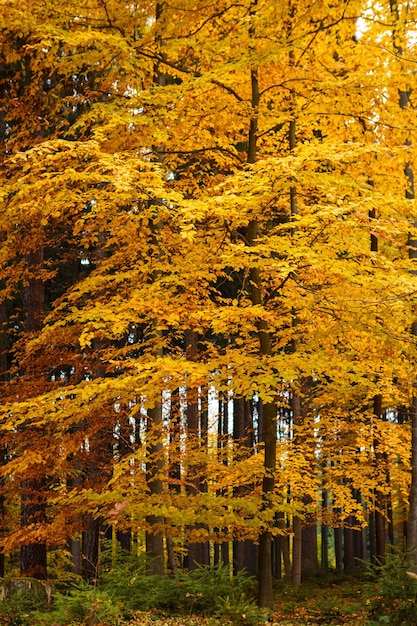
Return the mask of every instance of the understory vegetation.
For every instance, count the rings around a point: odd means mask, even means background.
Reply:
[[[225,566],[207,567],[199,566],[193,571],[176,575],[148,576],[144,559],[127,554],[106,563],[104,559],[102,576],[90,585],[75,577],[55,581],[50,603],[46,594],[36,592],[36,588],[22,587],[0,603],[0,623],[9,626],[116,626],[139,625],[144,626],[253,625],[269,623],[282,626],[300,625],[311,626],[322,624],[375,626],[385,624],[393,626],[410,626],[417,623],[417,578],[410,574],[409,553],[394,549],[385,563],[365,567],[351,576],[333,571],[310,577],[297,588],[282,579],[275,584],[275,609],[267,614],[257,608],[255,579],[241,572],[233,577]]]

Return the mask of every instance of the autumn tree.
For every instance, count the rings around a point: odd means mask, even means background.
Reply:
[[[241,4],[166,2],[155,20],[153,3],[127,6],[117,0],[89,0],[82,8],[43,0],[30,12],[16,2],[8,3],[10,27],[3,32],[9,62],[31,70],[25,90],[3,99],[10,135],[2,171],[2,295],[18,293],[27,275],[19,250],[45,249],[45,261],[32,275],[52,294],[45,316],[29,337],[19,329],[12,380],[3,387],[2,430],[16,451],[7,468],[20,479],[48,475],[47,517],[35,535],[63,542],[80,532],[76,519],[105,520],[156,539],[152,551],[162,565],[163,533],[186,543],[244,541],[258,543],[259,604],[268,610],[273,605],[271,551],[273,534],[284,534],[316,520],[323,489],[329,496],[328,525],[365,525],[378,489],[386,489],[386,470],[374,464],[376,451],[408,458],[408,431],[399,424],[386,423],[373,409],[376,396],[386,408],[409,404],[413,391],[415,352],[409,331],[415,285],[407,240],[413,221],[404,168],[413,162],[413,144],[404,141],[408,113],[392,95],[400,75],[390,70],[389,99],[385,88],[389,62],[379,61],[381,28],[378,18],[359,38],[355,34],[364,3],[245,1]],[[256,398],[259,408],[259,440],[253,454],[226,435],[227,446],[208,424],[201,401],[208,390],[240,407]],[[130,446],[113,448],[120,405],[136,432]],[[186,410],[169,423],[169,409],[180,390],[186,390]],[[12,524],[3,544],[8,551],[22,543],[20,529]],[[283,413],[291,415],[291,426],[277,439]],[[9,42],[11,33],[24,33],[19,53]],[[24,429],[33,431],[31,466]],[[77,270],[61,281],[70,260],[77,259]],[[173,437],[173,426],[182,421],[185,439]],[[19,108],[28,118],[27,126],[17,124]],[[179,459],[174,476],[170,471],[173,450]],[[378,250],[369,249],[370,233],[378,238]],[[50,376],[65,367],[71,376]],[[100,473],[100,481],[80,460]],[[59,453],[49,442],[60,440]],[[15,498],[14,485],[5,496]]]

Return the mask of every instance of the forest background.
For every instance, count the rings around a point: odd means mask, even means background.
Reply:
[[[150,575],[219,562],[258,576],[260,607],[273,606],[272,579],[284,575],[297,585],[305,575],[330,566],[351,571],[361,560],[384,560],[387,544],[408,545],[417,564],[417,463],[411,460],[417,449],[416,345],[416,211],[414,193],[415,144],[416,12],[415,2],[383,1],[377,4],[360,1],[172,0],[158,3],[111,0],[1,0],[0,5],[0,65],[1,211],[0,215],[1,543],[0,575],[18,566],[21,575],[47,579],[48,560],[62,548],[70,551],[73,571],[95,581],[101,539],[106,536],[130,551],[146,551]]]

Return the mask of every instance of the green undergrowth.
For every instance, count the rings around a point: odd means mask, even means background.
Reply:
[[[221,566],[211,567],[197,567],[193,572],[162,576],[149,576],[146,571],[146,564],[143,559],[126,554],[116,559],[103,560],[98,584],[89,585],[81,580],[64,582],[56,580],[51,603],[41,602],[28,590],[24,589],[0,602],[0,624],[11,626],[59,626],[63,625],[110,626],[151,623],[157,626],[160,619],[163,624],[175,623],[175,616],[180,615],[184,625],[195,620],[201,624],[203,619],[212,624],[253,625],[260,623],[260,614],[255,601],[256,585],[254,579],[242,573],[234,577],[230,576],[229,568]]]
[[[275,610],[271,615],[272,623],[281,626],[318,626],[322,624],[353,626],[369,626],[368,611],[367,607],[369,594],[372,586],[372,594],[376,593],[371,579],[361,571],[350,576],[333,573],[319,574],[306,580],[297,589],[284,581],[280,581],[276,584],[275,603]]]
[[[281,580],[276,583],[274,610],[268,615],[259,613],[255,600],[256,585],[254,579],[243,574],[231,578],[228,567],[197,567],[195,571],[174,576],[154,577],[147,575],[144,560],[126,555],[116,561],[103,561],[99,585],[89,585],[79,580],[55,581],[51,605],[41,595],[32,593],[24,587],[0,603],[0,625],[8,626],[228,626],[270,624],[277,626],[318,626],[322,625],[357,626],[409,626],[417,624],[417,579],[409,575],[410,567],[407,554],[393,550],[385,565],[379,564],[365,568],[352,575],[322,574],[305,581],[297,589]]]

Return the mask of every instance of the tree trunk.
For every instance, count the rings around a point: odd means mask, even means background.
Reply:
[[[154,408],[148,410],[148,432],[152,431],[152,436],[157,438],[148,447],[148,461],[146,469],[148,487],[152,496],[157,496],[162,494],[163,485],[160,477],[164,464],[162,453],[162,428],[163,424],[162,405],[162,397]],[[165,571],[164,554],[164,543],[163,532],[156,530],[147,530],[146,535],[146,551],[148,572],[152,575],[163,575]],[[163,42],[158,30],[162,18],[163,2],[156,2],[155,7],[155,44],[158,52],[163,48]],[[161,87],[166,86],[166,74],[161,69],[157,61],[154,66],[154,83]],[[148,516],[147,521],[151,528],[157,524],[163,524],[163,518],[159,516]],[[161,146],[153,146],[159,162],[163,161]],[[161,225],[150,225],[155,237]],[[157,334],[161,332],[154,328],[152,332]],[[157,354],[162,357],[162,350],[160,350]],[[163,59],[163,52],[159,56]]]
[[[282,555],[281,542],[282,537],[278,536],[274,536],[272,542],[272,552],[273,574],[274,579],[282,579],[282,566],[281,559]]]
[[[81,539],[76,537],[70,539],[68,543],[69,545],[69,549],[71,556],[71,572],[77,575],[82,575],[82,567],[81,562],[82,558],[81,553]]]
[[[235,441],[241,448],[247,448],[248,455],[253,454],[253,420],[251,403],[243,398],[236,398],[233,403],[234,407],[233,415],[234,419],[233,426],[233,436]],[[249,575],[256,575],[257,571],[257,546],[254,545],[253,541],[247,540],[241,541],[237,540],[233,542],[233,569],[235,573],[245,570]],[[247,485],[237,488],[236,493],[243,497],[249,491],[253,489],[253,485]]]
[[[92,583],[96,582],[98,577],[99,557],[99,545],[100,521],[96,519],[91,514],[87,516],[86,527],[82,534],[82,553],[81,557],[82,561],[82,575],[85,580]]]
[[[131,552],[132,542],[132,535],[130,531],[121,531],[117,530],[116,533],[117,540],[122,550],[129,553]]]
[[[353,535],[354,531],[351,527],[353,523],[353,517],[349,517],[346,521],[344,528],[343,534],[344,540],[344,553],[343,551],[344,559],[344,571],[347,573],[352,573],[355,568],[355,558],[354,543],[354,539]]]
[[[22,290],[22,294],[25,328],[26,332],[30,333],[41,329],[44,312],[44,286],[39,274],[44,262],[43,247],[27,254],[28,279]],[[41,524],[45,521],[46,513],[45,486],[45,476],[39,476],[34,479],[29,479],[22,484],[21,517],[21,527],[30,526],[34,524]],[[22,576],[29,576],[41,579],[47,579],[46,543],[42,541],[24,544],[21,549],[20,562],[20,572]],[[43,468],[37,467],[36,472],[42,472]]]
[[[328,525],[324,522],[322,517],[321,530],[321,567],[323,571],[327,571],[329,567],[329,530]],[[327,511],[329,504],[329,497],[327,489],[323,489],[322,496],[322,512]]]
[[[148,409],[148,431],[153,441],[148,446],[148,460],[146,469],[147,473],[147,483],[151,496],[157,496],[162,494],[162,482],[160,475],[164,466],[164,462],[162,454],[162,427],[163,423],[162,408],[162,403],[160,402],[152,409]],[[149,574],[154,575],[163,575],[165,570],[164,563],[164,548],[163,533],[156,528],[163,525],[163,518],[160,516],[148,516],[147,521],[152,529],[146,532],[146,546],[147,566]]]
[[[7,313],[5,300],[0,301],[0,384],[5,383],[7,377],[8,363],[7,329]],[[3,538],[5,531],[5,496],[4,492],[5,486],[5,482],[3,476],[0,479],[0,539]],[[7,448],[4,443],[0,443],[0,466],[4,465],[7,461]],[[0,552],[0,576],[2,579],[5,575],[5,556],[3,551]]]
[[[318,560],[317,524],[315,519],[307,515],[305,522],[302,529],[302,561],[301,566],[302,572],[302,576],[309,576],[317,573],[319,568]],[[306,506],[312,502],[311,498],[305,498],[303,502]]]
[[[334,536],[335,554],[335,565],[338,572],[342,571],[343,567],[343,528],[339,526],[333,529]]]
[[[189,439],[190,448],[206,445],[206,433],[202,427],[205,422],[205,417],[202,421],[202,413],[199,408],[199,391],[196,389],[187,390],[187,435]],[[209,545],[207,541],[198,542],[192,541],[188,545],[188,553],[187,564],[190,571],[195,569],[199,565],[209,565]],[[206,490],[206,481],[202,479],[202,467],[195,465],[189,467],[189,471],[187,479],[187,490],[191,497],[195,494]],[[186,348],[188,358],[192,360],[196,358],[198,351],[198,340],[197,333],[191,330],[186,330]],[[206,528],[205,524],[200,524],[195,528]]]
[[[411,485],[409,499],[409,511],[407,527],[407,546],[412,552],[413,569],[417,572],[417,391],[413,397],[410,409],[411,423]],[[400,60],[403,55],[403,45],[402,47],[404,23],[401,18],[398,11],[398,0],[390,0],[390,7],[393,18],[393,29],[392,38],[394,51]],[[415,200],[414,174],[410,164],[406,164],[404,172],[408,187],[406,193],[406,198],[410,200]],[[405,109],[410,106],[410,97],[411,91],[406,89],[399,89],[399,104],[401,109]],[[416,237],[410,234],[408,240],[409,259],[417,259],[417,241]],[[411,334],[414,340],[417,336],[417,321],[413,320],[411,327]],[[408,137],[405,144],[411,146],[411,141]],[[416,228],[417,224],[417,220],[414,220],[413,227]],[[417,381],[414,381],[414,387],[417,387]]]
[[[302,524],[301,519],[298,515],[294,515],[293,520],[293,549],[292,572],[291,581],[294,586],[299,586],[301,582],[302,570]]]
[[[417,572],[417,394],[413,398],[411,409],[411,455],[411,483],[409,501],[409,513],[407,523],[407,548],[413,551],[413,563]]]
[[[276,424],[277,408],[275,402],[263,403],[264,460],[264,476],[262,484],[263,506],[268,509],[274,491],[276,460]],[[272,561],[271,556],[272,538],[271,525],[267,525],[262,529],[259,542],[258,561],[258,602],[261,608],[270,609],[274,605],[273,590]],[[257,68],[252,68],[250,73],[251,79],[251,96],[252,113],[249,128],[247,162],[253,165],[256,161],[257,152],[258,108],[260,100]],[[262,305],[261,278],[259,268],[255,267],[250,270],[250,297],[253,305]],[[261,355],[272,356],[272,346],[270,334],[266,322],[262,320],[257,323],[258,336]],[[249,246],[255,245],[259,227],[256,221],[252,219],[247,228],[246,238]],[[251,6],[254,10],[255,3]]]
[[[229,432],[229,405],[228,398],[222,396],[219,400],[219,415],[218,434],[219,448],[228,450]],[[229,542],[222,542],[220,545],[216,544],[214,549],[218,548],[218,553],[217,562],[215,559],[214,564],[222,563],[223,565],[228,566],[230,562],[229,549]],[[224,465],[228,464],[227,456],[222,456],[222,461]],[[218,495],[224,495],[224,491],[220,491]],[[228,529],[224,527],[224,532],[227,534]]]

